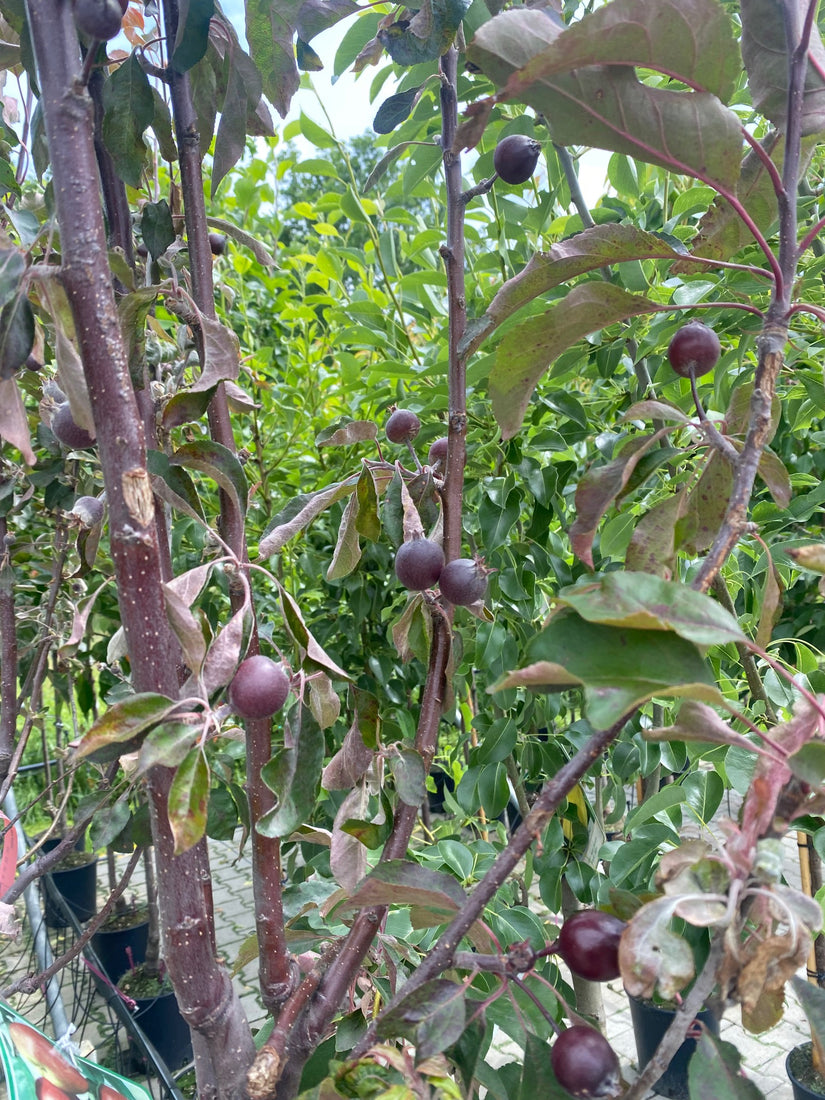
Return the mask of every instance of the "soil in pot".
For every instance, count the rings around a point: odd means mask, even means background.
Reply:
[[[53,884],[80,924],[90,919],[97,910],[97,857],[93,853],[74,851],[52,869],[51,873]],[[40,885],[43,893],[45,923],[50,928],[61,928],[67,926],[68,920],[59,904],[51,897],[45,883]]]
[[[808,1042],[796,1047],[790,1052],[786,1060],[786,1070],[792,1086],[794,1100],[819,1100],[825,1096],[825,1076],[816,1070],[813,1065],[811,1056],[812,1044]]]
[[[143,962],[146,956],[149,928],[148,911],[145,907],[129,908],[126,912],[112,914],[92,938],[92,947],[106,975],[115,983],[129,970]]]
[[[647,1065],[668,1028],[675,1014],[675,1009],[630,997],[629,1000],[640,1069]],[[672,1100],[689,1100],[688,1073],[688,1063],[696,1048],[696,1039],[687,1037],[654,1087],[657,1093]],[[719,1035],[719,1022],[713,1014],[706,1010],[695,1017],[715,1035]]]
[[[137,1006],[134,1019],[170,1070],[175,1071],[191,1060],[193,1056],[191,1036],[188,1026],[182,1016],[173,990],[168,980],[145,972],[144,968],[138,966],[126,974],[118,984],[120,990],[135,1001]],[[135,1049],[132,1054],[137,1065],[145,1066],[146,1062],[143,1052]]]

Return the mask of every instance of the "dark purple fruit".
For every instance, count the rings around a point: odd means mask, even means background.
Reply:
[[[262,655],[255,655],[241,662],[229,687],[228,700],[234,711],[241,717],[247,719],[261,719],[270,717],[283,707],[289,693],[290,683],[289,678],[281,665]]]
[[[73,7],[73,12],[76,25],[81,32],[90,38],[98,40],[108,40],[114,37],[120,32],[123,14],[119,0],[74,0]]]
[[[44,364],[40,361],[36,355],[30,354],[25,361],[25,365],[27,369],[33,372],[39,372],[42,368]]]
[[[85,526],[92,527],[102,522],[104,511],[104,506],[102,501],[96,497],[90,496],[81,496],[76,500],[71,513],[78,518]]]
[[[209,242],[211,251],[214,256],[218,256],[223,255],[226,249],[226,236],[217,232],[209,232]]]
[[[712,370],[720,358],[721,348],[719,339],[712,329],[700,321],[691,321],[676,332],[668,347],[668,359],[673,369],[679,376],[688,378],[692,375],[698,377]]]
[[[579,1098],[612,1097],[617,1090],[619,1082],[619,1059],[601,1033],[586,1025],[574,1025],[561,1033],[555,1041],[551,1054],[551,1063],[558,1082],[573,1096]]]
[[[599,910],[580,910],[572,915],[565,921],[558,938],[556,946],[557,952],[574,974],[591,981],[608,981],[619,977],[619,942],[626,925],[618,918]]]
[[[435,466],[439,463],[443,465],[446,463],[448,448],[448,437],[440,437],[431,444],[428,454],[428,465]]]
[[[443,567],[439,579],[439,585],[442,596],[455,605],[468,606],[484,598],[487,587],[486,571],[475,559],[453,559]]]
[[[399,444],[411,441],[418,435],[421,425],[419,418],[411,411],[397,408],[391,415],[387,421],[385,430],[387,438],[394,443]]]
[[[94,446],[95,440],[87,431],[76,423],[72,416],[71,409],[68,401],[57,406],[52,416],[51,427],[53,433],[59,442],[72,449],[86,449]]]
[[[536,168],[541,147],[539,143],[533,139],[521,134],[513,134],[501,140],[495,148],[493,160],[495,171],[504,182],[513,185],[522,184],[531,178]]]
[[[440,546],[431,540],[424,538],[417,538],[402,544],[396,555],[395,564],[396,575],[403,586],[412,591],[421,591],[437,584],[444,567],[444,555]]]

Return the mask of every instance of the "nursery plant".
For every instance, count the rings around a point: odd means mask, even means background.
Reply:
[[[410,9],[340,0],[248,0],[245,43],[215,0],[125,6],[118,30],[114,3],[0,0],[6,80],[19,88],[19,126],[7,101],[0,158],[4,204],[0,259],[0,542],[0,796],[10,791],[47,682],[73,714],[72,766],[96,778],[62,845],[93,820],[97,847],[153,844],[163,960],[192,1035],[199,1098],[464,1094],[644,1095],[703,1006],[738,1007],[744,1028],[760,1033],[782,1017],[786,982],[805,962],[822,920],[820,904],[785,884],[779,838],[792,826],[823,847],[822,538],[822,189],[825,65],[817,0],[618,0],[526,6],[432,0]],[[604,949],[631,994],[682,1003],[656,1057],[630,1089],[579,983],[574,996],[553,960],[575,956],[572,909],[609,909]],[[375,154],[367,178],[333,130],[303,115],[276,139],[271,106],[283,119],[304,76],[323,65],[311,41],[338,22],[343,36],[331,68],[373,75]],[[236,836],[252,851],[254,914],[239,964],[256,957],[267,1023],[254,1037],[215,943],[207,836]],[[698,1095],[758,1096],[734,1045],[704,1038],[690,1070]],[[420,823],[435,759],[457,780],[443,821]],[[608,153],[606,194],[588,202],[580,182],[589,148]],[[25,865],[3,899],[5,924],[23,888],[62,855],[58,848]],[[495,1070],[484,1061],[496,1025],[522,1050],[521,1062]],[[727,789],[743,796],[737,819],[708,830]],[[300,135],[319,155],[302,159],[286,141]],[[509,831],[498,819],[515,800],[521,822]],[[627,791],[644,779],[642,805],[629,805]],[[330,182],[301,195],[299,178]],[[36,990],[37,975],[2,991]]]

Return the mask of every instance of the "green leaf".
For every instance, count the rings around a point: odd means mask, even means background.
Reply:
[[[489,388],[494,413],[505,438],[510,438],[519,430],[535,387],[549,365],[562,352],[586,335],[615,322],[637,316],[660,311],[662,306],[643,297],[630,294],[616,286],[600,280],[587,282],[576,287],[542,313],[519,323],[509,330],[498,345],[494,367],[490,375]]]
[[[4,306],[0,312],[0,379],[10,379],[25,363],[34,346],[35,328],[34,314],[28,299],[21,295]]]
[[[111,707],[93,723],[82,737],[75,751],[76,755],[81,758],[87,757],[98,762],[107,762],[139,747],[141,736],[162,722],[177,705],[172,699],[157,693],[141,693],[129,697]]]
[[[182,391],[175,394],[168,400],[163,409],[161,420],[164,430],[169,431],[186,423],[198,421],[206,411],[217,387],[217,383],[208,390],[198,391]]]
[[[204,512],[194,484],[186,471],[171,464],[166,454],[152,450],[147,450],[147,467],[151,476],[153,492],[178,510],[203,522]]]
[[[382,156],[370,173],[364,184],[363,190],[365,194],[374,188],[377,183],[386,173],[390,165],[407,149],[417,144],[415,141],[405,141],[394,147]]]
[[[361,536],[377,542],[381,535],[381,524],[378,512],[378,495],[374,480],[369,468],[365,464],[363,468],[356,487],[356,496],[358,504],[358,509],[355,521],[356,530]]]
[[[820,787],[825,781],[825,742],[814,740],[805,744],[788,758],[787,765],[798,778],[814,787]]]
[[[306,626],[297,603],[289,593],[278,583],[285,625],[299,650],[302,665],[308,663],[311,668],[321,668],[336,679],[350,680],[351,678],[331,659]]]
[[[177,856],[190,849],[204,836],[206,825],[210,775],[203,747],[197,746],[189,752],[177,769],[171,783],[168,798],[168,811],[170,825],[174,839],[174,851]]]
[[[709,1030],[703,1028],[695,1052],[688,1065],[688,1080],[691,1100],[764,1100],[764,1094],[753,1082],[743,1075],[741,1063],[741,1055],[735,1046],[712,1035]]]
[[[411,19],[403,18],[390,25],[379,29],[377,37],[396,64],[410,66],[435,60],[444,54],[452,44],[464,16],[470,6],[471,0],[421,0],[421,5]]]
[[[171,116],[169,108],[156,87],[152,86],[152,91],[154,107],[154,115],[151,126],[157,140],[159,150],[162,158],[170,162],[178,160],[178,152],[173,133]]]
[[[372,128],[377,134],[388,134],[408,118],[418,99],[422,86],[396,93],[384,101],[373,119]]]
[[[631,68],[620,65],[590,65],[578,68],[575,60],[567,69],[519,88],[518,98],[545,116],[554,142],[563,145],[582,145],[610,150],[697,178],[724,191],[735,187],[741,163],[741,133],[738,117],[711,94],[703,92],[681,92],[641,84]],[[562,39],[555,24],[539,10],[521,9],[504,12],[480,26],[466,54],[500,88],[555,41]]]
[[[140,188],[142,172],[147,162],[148,149],[143,139],[144,132],[153,120],[155,112],[154,101],[148,77],[141,67],[136,54],[132,53],[114,72],[104,85],[103,92],[104,115],[102,125],[102,134],[104,143],[111,156],[118,174],[122,180],[135,189]]]
[[[546,627],[529,642],[526,653],[529,665],[512,673],[488,690],[500,690],[521,685],[537,688],[583,686],[587,718],[595,729],[607,728],[650,698],[685,695],[717,702],[719,696],[708,668],[695,645],[677,635],[656,630],[622,629],[588,622],[572,612],[562,612],[552,618]]]
[[[170,208],[166,199],[162,199],[155,203],[147,203],[143,208],[141,215],[141,236],[153,260],[157,260],[176,239]]]
[[[324,754],[324,737],[307,708],[300,704],[290,716],[290,725],[293,747],[278,750],[261,770],[262,779],[277,797],[278,805],[263,815],[257,823],[257,830],[266,837],[284,837],[289,835],[300,825],[311,818],[319,791]]]
[[[15,248],[0,250],[0,307],[4,307],[7,303],[11,302],[20,290],[21,280],[26,268],[26,262],[23,252]]]
[[[718,773],[713,771],[690,772],[683,780],[681,784],[686,796],[686,801],[700,825],[709,825],[720,805],[724,794],[724,782]]]
[[[178,73],[185,73],[204,57],[208,44],[210,23],[215,10],[214,0],[180,0],[177,32],[171,62],[172,68]]]
[[[825,989],[818,986],[814,986],[796,975],[791,978],[791,984],[811,1027],[812,1037],[821,1049],[825,1049]]]
[[[429,914],[435,924],[448,923],[466,900],[464,892],[453,876],[438,872],[414,863],[400,860],[389,860],[378,865],[362,882],[353,895],[336,908],[336,914],[350,912],[371,906],[396,905],[408,905]]]
[[[596,581],[561,589],[558,601],[571,607],[588,621],[643,630],[673,631],[698,646],[709,646],[731,642],[744,643],[747,639],[733,616],[714,599],[679,582],[665,580],[648,574],[615,571]]]
[[[400,1036],[408,1039],[416,1046],[416,1057],[420,1059],[428,1058],[445,1050],[460,1038],[466,1023],[465,986],[443,979],[437,979],[425,983],[412,993],[395,1004],[379,1018],[377,1032],[378,1038],[387,1039]]]
[[[326,573],[328,581],[337,580],[348,575],[353,572],[361,558],[361,548],[356,523],[358,511],[358,500],[354,493],[345,507],[340,524],[335,548]]]

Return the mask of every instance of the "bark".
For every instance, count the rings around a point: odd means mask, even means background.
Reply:
[[[55,203],[61,236],[61,279],[71,307],[93,413],[109,509],[110,548],[114,564],[122,622],[129,651],[134,689],[177,696],[179,652],[166,618],[162,589],[162,565],[155,524],[155,509],[147,470],[143,429],[130,379],[107,257],[107,245],[99,199],[91,100],[78,80],[81,71],[80,52],[70,6],[58,0],[32,0],[26,6],[42,96],[41,101],[54,178]],[[148,778],[153,837],[156,852],[162,939],[167,966],[184,1016],[209,1049],[209,1076],[198,1089],[202,1097],[240,1100],[245,1096],[244,1073],[253,1053],[251,1033],[227,972],[215,960],[200,873],[200,856],[196,848],[176,856],[166,808],[172,771],[155,767]]]

